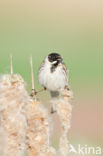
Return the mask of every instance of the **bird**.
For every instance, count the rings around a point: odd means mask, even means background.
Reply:
[[[40,85],[43,86],[44,90],[48,89],[47,90],[50,92],[52,98],[55,99],[59,98],[60,93],[62,89],[66,89],[69,90],[68,79],[68,71],[66,67],[64,61],[63,63],[63,59],[60,54],[56,53],[52,52],[54,53],[51,53],[47,56],[45,58],[41,64],[38,72],[38,80]],[[54,109],[53,111],[53,107],[51,112],[54,113],[55,111]]]

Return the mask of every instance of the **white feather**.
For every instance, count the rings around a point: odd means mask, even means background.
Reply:
[[[66,76],[67,75],[63,74],[63,70],[61,62],[58,66],[57,66],[54,72],[50,72],[52,71],[50,69],[52,65],[53,64],[48,61],[48,57],[46,57],[44,61],[43,68],[41,65],[41,68],[39,72],[38,77],[39,82],[42,86],[46,88],[50,91],[61,91],[59,90],[63,88],[67,85]]]

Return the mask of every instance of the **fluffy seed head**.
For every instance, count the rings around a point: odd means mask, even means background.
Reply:
[[[25,146],[26,130],[27,124],[25,114],[26,116],[26,106],[29,100],[29,97],[25,88],[25,83],[21,76],[16,74],[17,75],[3,75],[0,80],[0,128],[2,128],[4,133],[5,139],[5,145],[4,147],[5,151],[3,156],[23,156],[25,151]]]

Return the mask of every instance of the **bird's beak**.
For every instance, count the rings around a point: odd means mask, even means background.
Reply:
[[[61,63],[62,62],[62,58],[60,57],[58,57],[58,61]]]

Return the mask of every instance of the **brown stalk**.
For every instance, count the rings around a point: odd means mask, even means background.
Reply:
[[[35,97],[35,96],[37,92],[35,91],[34,80],[34,75],[33,68],[32,55],[30,58],[30,62],[31,74],[31,79],[32,89],[31,96],[34,97]]]
[[[10,72],[12,76],[13,74],[13,57],[11,53],[10,58]]]

